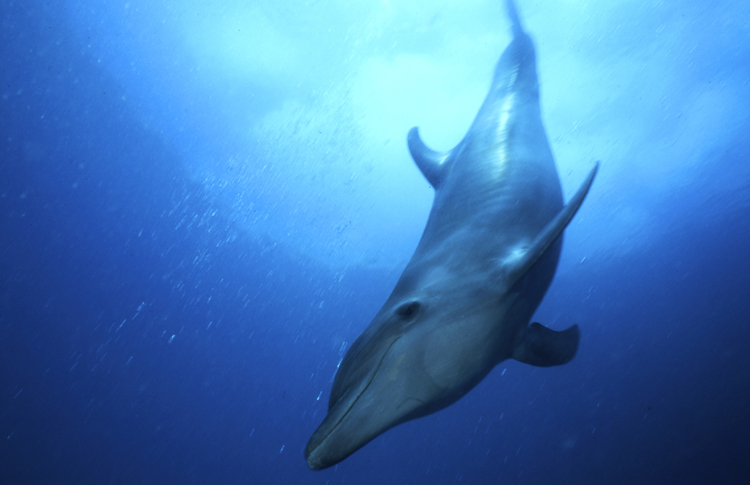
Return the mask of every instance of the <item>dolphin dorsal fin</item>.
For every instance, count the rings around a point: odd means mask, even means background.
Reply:
[[[565,207],[561,210],[555,218],[546,225],[523,256],[515,260],[504,268],[505,282],[508,288],[512,286],[531,268],[562,233],[579,208],[587,194],[598,170],[599,162],[597,162],[581,186]]]
[[[407,138],[409,150],[416,164],[425,177],[432,186],[437,189],[441,183],[444,177],[446,162],[453,150],[445,152],[438,152],[427,147],[421,139],[417,127],[413,127],[409,132]]]

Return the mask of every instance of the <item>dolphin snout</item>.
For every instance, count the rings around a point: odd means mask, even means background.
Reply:
[[[305,456],[308,466],[313,470],[321,470],[332,466],[340,462],[366,444],[371,438],[356,432],[356,426],[352,426],[351,419],[346,419],[355,403],[357,398],[339,401],[329,412],[327,416],[310,439],[305,450]]]

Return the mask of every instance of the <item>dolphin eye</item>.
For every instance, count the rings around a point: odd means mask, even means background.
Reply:
[[[411,319],[415,317],[419,313],[421,306],[418,301],[412,301],[402,304],[397,310],[397,314],[404,319]]]

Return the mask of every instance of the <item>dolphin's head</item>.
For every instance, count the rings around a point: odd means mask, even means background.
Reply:
[[[330,396],[328,414],[308,443],[305,454],[309,467],[318,470],[335,465],[379,435],[398,424],[439,410],[454,402],[484,377],[497,361],[497,349],[492,329],[497,329],[498,306],[478,303],[491,300],[482,295],[470,298],[459,289],[447,294],[432,294],[428,291],[399,291],[400,281],[390,298],[361,336],[355,341],[339,367]]]

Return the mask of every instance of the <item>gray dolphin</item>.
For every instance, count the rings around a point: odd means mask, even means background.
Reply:
[[[514,37],[498,62],[490,91],[465,137],[454,149],[442,153],[426,148],[415,127],[408,134],[408,145],[414,161],[435,190],[433,207],[417,249],[381,310],[348,350],[335,377],[330,396],[327,415],[304,450],[308,465],[314,471],[335,465],[390,428],[449,406],[478,384],[497,364],[509,358],[538,367],[567,364],[576,354],[580,335],[577,325],[558,332],[536,323],[528,324],[552,280],[559,258],[563,231],[584,200],[598,168],[598,162],[568,204],[563,206],[561,186],[540,115],[538,86],[533,43],[523,29],[512,0],[506,1]]]

